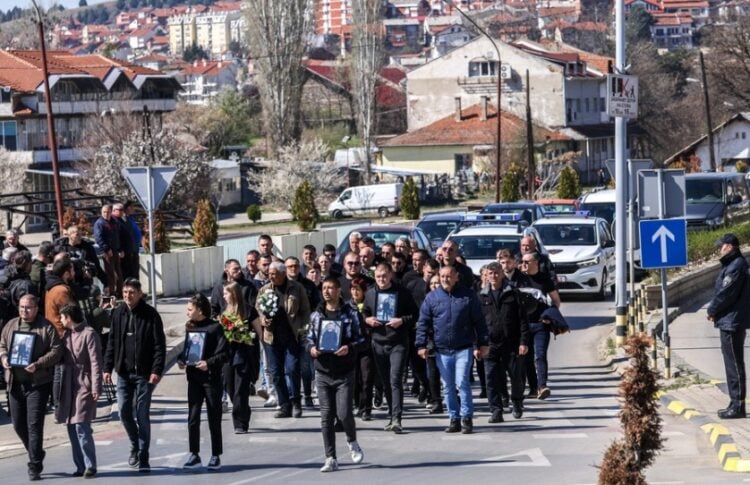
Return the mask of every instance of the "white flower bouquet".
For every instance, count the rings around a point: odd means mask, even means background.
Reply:
[[[270,288],[262,292],[258,297],[258,308],[262,315],[268,318],[273,318],[278,313],[279,307],[279,296]]]

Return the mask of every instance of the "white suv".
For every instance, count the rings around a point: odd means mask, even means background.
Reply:
[[[562,293],[576,293],[593,294],[598,299],[604,299],[608,289],[615,284],[615,244],[610,232],[609,225],[604,218],[583,216],[546,217],[535,222],[533,226],[547,249],[558,279],[558,290]]]

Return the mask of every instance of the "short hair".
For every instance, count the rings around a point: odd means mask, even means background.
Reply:
[[[357,252],[352,251],[348,251],[344,256],[343,258],[344,260],[349,257],[352,256],[359,258],[359,253]]]
[[[336,247],[333,245],[329,243],[324,245],[322,251],[325,252],[336,251]]]
[[[391,242],[387,242],[383,244],[382,243],[381,249],[381,253],[383,249],[388,246],[389,247],[391,247],[395,252],[395,244]]]
[[[13,229],[10,229],[5,232],[6,237],[9,236],[13,236],[18,237],[19,233],[17,230]]]
[[[372,237],[368,236],[364,236],[366,237],[361,238],[360,242],[364,243],[366,245],[374,248],[376,246],[376,242],[375,241]]]
[[[267,254],[261,254],[259,258],[259,260],[264,259],[268,259],[273,261],[274,257],[273,255]]]
[[[395,253],[391,255],[391,260],[395,259],[393,258],[401,260],[405,265],[407,263],[407,259],[405,255],[402,253]]]
[[[60,315],[64,315],[71,319],[74,323],[80,323],[84,321],[84,315],[82,309],[76,304],[69,303],[63,306],[60,310]]]
[[[73,262],[68,258],[63,258],[53,263],[52,274],[57,275],[55,276],[61,277],[73,268]]]
[[[375,271],[382,270],[387,270],[387,272],[392,273],[393,270],[392,269],[389,263],[382,262],[376,265]]]
[[[350,284],[352,288],[356,287],[360,289],[361,291],[366,292],[367,290],[367,282],[364,278],[357,276],[358,277],[354,277],[351,281]]]
[[[228,259],[227,259],[224,264],[224,268],[226,269],[231,265],[236,263],[236,264],[241,266],[240,262],[236,259],[232,258]]]
[[[439,270],[440,266],[439,262],[436,260],[432,258],[431,258],[426,261],[425,265],[430,267],[431,269],[436,271]]]
[[[497,251],[496,258],[499,259],[512,259],[516,258],[512,250],[505,248],[506,249],[501,249]]]
[[[541,260],[541,257],[539,253],[537,252],[532,252],[528,253],[524,256],[529,256],[534,260],[538,262]]]
[[[9,246],[9,247],[4,248],[2,252],[2,258],[6,260],[7,261],[11,261],[14,257],[14,255],[18,252],[18,248],[13,246]]]
[[[255,249],[250,249],[246,254],[246,256],[250,256],[252,255],[258,257],[260,256],[260,252]]]
[[[303,246],[303,250],[308,250],[317,253],[317,249],[314,245],[310,244],[308,244]]]
[[[107,209],[111,210],[112,209],[112,205],[110,204],[105,204],[102,206],[102,210]]]
[[[270,235],[266,234],[263,234],[259,236],[258,240],[259,242],[262,240],[266,240],[272,243],[272,239]]]
[[[286,269],[285,264],[281,262],[275,261],[270,264],[269,269],[269,273],[271,269],[275,269],[276,271],[281,273],[286,274]]]
[[[439,268],[441,272],[443,269],[448,269],[457,274],[457,270],[455,266],[453,265],[445,265]]]
[[[211,308],[210,303],[207,297],[200,293],[195,293],[187,302],[191,304],[201,312],[203,316],[207,318],[211,316]]]
[[[28,264],[31,263],[32,259],[31,254],[25,250],[20,251],[16,251],[13,257],[13,262],[16,268],[20,269],[24,267]]]
[[[128,278],[124,280],[123,284],[123,288],[127,287],[133,289],[134,289],[140,292],[142,291],[142,287],[141,283],[138,279],[134,278]]]
[[[120,203],[114,203],[112,207],[113,210],[123,210],[124,208],[124,204]]]
[[[308,267],[308,271],[311,270],[315,270],[320,271],[322,270],[320,264],[316,263],[318,262],[313,262],[313,264],[312,265]]]
[[[23,300],[29,300],[35,305],[33,306],[38,306],[39,304],[39,300],[36,296],[31,293],[24,293],[19,299],[19,303]]]
[[[50,241],[43,241],[40,245],[38,251],[38,255],[43,256],[41,257],[47,258],[52,257],[54,253],[54,244]]]
[[[290,260],[291,260],[297,264],[299,265],[300,263],[300,259],[294,256],[290,256],[284,259],[284,263],[285,263]]]
[[[497,262],[491,262],[485,266],[485,269],[498,273],[502,273],[502,268],[500,264]]]
[[[327,276],[322,282],[322,284],[329,283],[333,284],[336,288],[340,289],[341,287],[341,283],[338,278],[330,276]]]
[[[419,255],[427,259],[429,258],[429,252],[423,249],[417,249],[411,253],[412,257],[415,255]]]
[[[350,239],[353,237],[355,237],[359,239],[362,239],[362,235],[361,233],[357,231],[354,231],[349,234],[348,239]]]

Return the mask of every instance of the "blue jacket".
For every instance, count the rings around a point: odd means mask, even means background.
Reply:
[[[733,331],[748,326],[749,314],[747,306],[750,295],[750,286],[747,282],[748,278],[748,263],[738,249],[724,256],[720,260],[722,267],[716,279],[714,287],[714,295],[707,309],[707,315],[714,318],[714,326],[720,330]]]
[[[353,371],[357,363],[357,353],[365,348],[367,341],[361,330],[363,325],[361,316],[358,310],[349,303],[339,302],[339,315],[338,319],[341,323],[341,329],[339,335],[339,346],[348,345],[349,353],[341,358],[331,353],[324,353],[315,359],[315,367],[316,371],[330,375],[339,376],[344,376]],[[325,303],[321,302],[317,309],[310,316],[310,322],[305,344],[305,351],[309,353],[311,347],[318,347],[321,336],[324,331],[321,324],[326,318]]]
[[[417,348],[426,348],[428,334],[433,333],[436,350],[440,353],[461,350],[474,346],[479,347],[488,345],[488,332],[481,306],[478,298],[475,292],[458,283],[449,294],[441,287],[428,293],[421,307],[417,328],[415,344]]]
[[[113,217],[108,221],[101,217],[99,217],[95,222],[93,229],[94,236],[97,246],[97,254],[101,254],[111,250],[115,253],[119,252],[121,249],[120,236],[120,228],[118,223]]]

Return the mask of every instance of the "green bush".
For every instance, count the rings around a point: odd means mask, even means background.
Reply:
[[[504,202],[515,202],[519,200],[521,196],[520,192],[519,181],[520,168],[515,164],[511,164],[508,169],[502,177],[501,192],[501,200]]]
[[[577,199],[581,194],[581,188],[578,172],[567,164],[560,172],[560,177],[557,189],[557,197],[561,199]]]
[[[420,216],[420,205],[418,189],[412,177],[407,177],[403,187],[400,202],[400,207],[403,217],[409,220],[417,220]]]
[[[740,173],[746,173],[750,167],[749,167],[747,163],[741,160],[740,160],[736,162],[735,167],[737,172]]]
[[[255,223],[260,220],[262,215],[260,206],[256,204],[252,204],[247,207],[246,211],[248,219]]]
[[[297,188],[295,192],[291,213],[301,231],[312,231],[315,227],[320,218],[319,214],[315,205],[315,199],[312,187],[306,179]]]
[[[742,244],[746,244],[750,243],[750,223],[742,223],[713,230],[688,232],[688,261],[691,263],[714,259],[718,256],[718,248],[714,243],[724,234],[730,232],[736,235]]]

